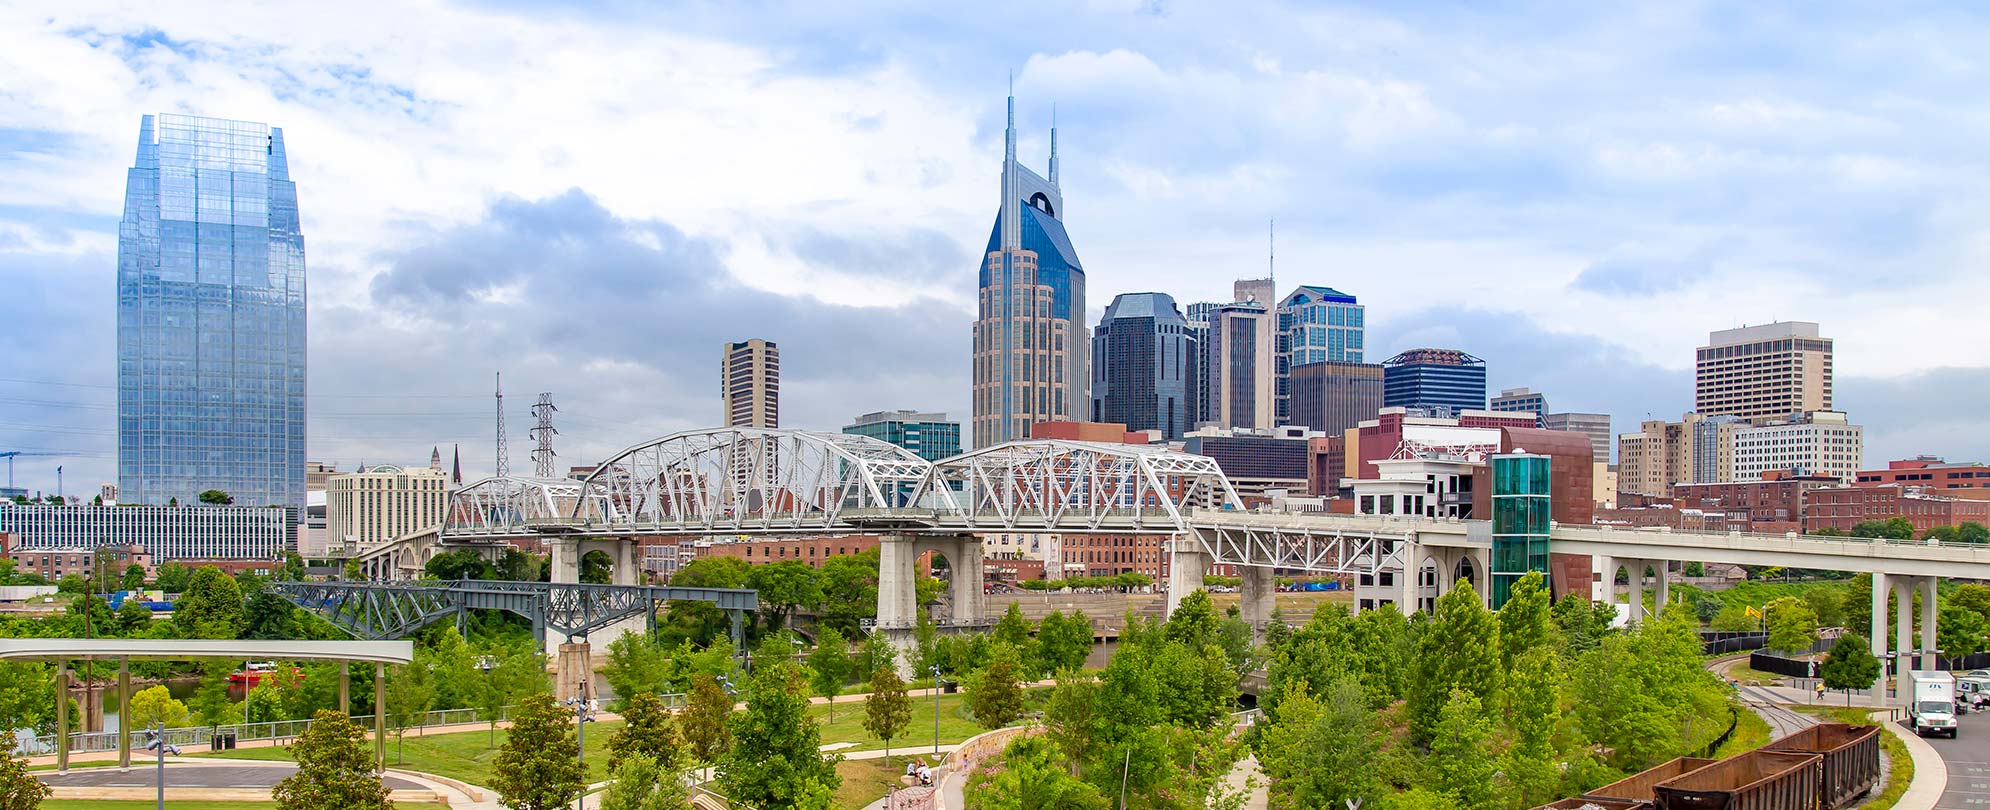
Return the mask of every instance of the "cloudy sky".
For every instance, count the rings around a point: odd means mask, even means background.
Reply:
[[[1839,405],[1868,427],[1868,462],[1920,453],[1990,458],[1990,348],[1977,338],[1990,292],[1986,143],[1990,141],[1989,18],[1942,6],[1819,4],[1514,4],[1378,3],[1371,6],[1149,2],[601,4],[549,12],[536,3],[107,3],[69,0],[0,5],[0,450],[72,452],[17,464],[22,485],[48,489],[61,462],[72,494],[114,477],[113,275],[122,192],[142,113],[172,111],[267,122],[284,128],[308,243],[312,457],[340,464],[425,461],[431,445],[461,445],[469,476],[491,468],[492,374],[504,372],[514,467],[525,467],[530,400],[554,392],[562,463],[587,463],[654,434],[717,423],[719,344],[758,335],[783,344],[785,424],[833,429],[864,410],[915,408],[965,414],[973,272],[998,202],[1004,87],[1013,72],[1024,159],[1041,167],[1055,104],[1069,228],[1088,270],[1092,320],[1115,293],[1159,289],[1184,302],[1226,297],[1231,279],[1265,270],[1267,219],[1277,218],[1280,285],[1327,284],[1358,295],[1368,308],[1370,359],[1422,344],[1462,348],[1488,359],[1492,384],[1545,390],[1554,409],[1609,411],[1619,427],[1689,409],[1691,352],[1709,330],[1780,319],[1817,320],[1837,343]]]

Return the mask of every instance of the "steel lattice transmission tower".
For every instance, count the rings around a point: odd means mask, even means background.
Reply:
[[[553,448],[553,437],[559,433],[552,423],[552,414],[558,410],[552,401],[552,393],[543,391],[539,396],[538,402],[531,409],[537,419],[536,425],[528,432],[536,439],[537,445],[531,454],[535,464],[535,476],[542,479],[554,478],[554,460],[557,454]]]
[[[496,418],[495,473],[496,477],[505,477],[509,475],[508,462],[508,450],[504,418],[503,397],[501,381],[501,371],[497,374],[496,399]]]

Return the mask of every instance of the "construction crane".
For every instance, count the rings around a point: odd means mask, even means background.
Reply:
[[[71,455],[67,453],[51,452],[9,451],[0,451],[0,458],[5,458],[8,464],[7,475],[7,487],[10,491],[15,488],[14,477],[14,461],[16,457],[59,457]]]

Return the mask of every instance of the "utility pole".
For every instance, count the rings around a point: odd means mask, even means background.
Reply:
[[[495,476],[500,477],[508,476],[508,451],[504,419],[503,397],[501,381],[501,372],[497,372],[497,382],[495,395],[496,399],[496,427]]]
[[[532,410],[537,420],[536,425],[529,432],[536,440],[537,444],[531,455],[535,463],[535,476],[542,479],[554,478],[554,460],[557,454],[554,450],[552,440],[558,433],[552,422],[552,414],[559,409],[552,403],[552,393],[542,392]]]

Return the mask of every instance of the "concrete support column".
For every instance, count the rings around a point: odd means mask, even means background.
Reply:
[[[1919,668],[1923,670],[1935,670],[1936,664],[1938,609],[1937,579],[1932,576],[1919,577],[1918,583],[1922,599],[1920,645],[1922,652]]]
[[[1461,550],[1461,556],[1472,561],[1473,585],[1480,598],[1482,604],[1489,607],[1491,603],[1492,583],[1490,556],[1492,550],[1488,548],[1473,548]]]
[[[1896,629],[1895,652],[1900,656],[1898,669],[1901,676],[1896,689],[1896,697],[1900,697],[1898,689],[1906,684],[1905,673],[1913,667],[1913,661],[1906,654],[1914,648],[1912,633],[1913,613],[1913,578],[1902,577],[1895,580],[1893,587],[1896,603]]]
[[[642,574],[638,552],[639,546],[633,539],[615,539],[614,564],[614,568],[611,581],[614,585],[630,586],[642,584]]]
[[[1654,615],[1661,614],[1669,603],[1669,580],[1668,569],[1671,561],[1665,560],[1656,560],[1652,562],[1657,577],[1655,585],[1656,603],[1655,601]]]
[[[1420,593],[1420,575],[1423,550],[1420,544],[1406,540],[1401,546],[1402,570],[1398,573],[1397,582],[1399,589],[1398,606],[1405,616],[1412,616],[1421,610],[1417,600]]]
[[[351,717],[350,670],[350,661],[340,661],[339,666],[338,695],[338,707],[340,712],[348,717]]]
[[[119,725],[117,735],[117,741],[119,752],[119,766],[121,771],[127,771],[130,766],[131,716],[130,707],[131,685],[128,659],[119,659],[118,688]]]
[[[1456,573],[1453,560],[1454,554],[1451,549],[1432,549],[1426,561],[1430,563],[1434,573],[1434,591],[1431,609],[1434,614],[1436,608],[1436,603],[1449,593],[1453,586]],[[1417,567],[1419,580],[1424,566],[1420,562]]]
[[[1167,614],[1171,615],[1189,593],[1204,587],[1203,583],[1212,563],[1211,557],[1193,535],[1185,533],[1175,536],[1171,539],[1166,602]],[[1250,572],[1256,569],[1246,567],[1243,571],[1248,584]]]
[[[974,622],[985,617],[984,567],[983,549],[980,539],[973,535],[963,535],[954,539],[954,552],[947,555],[953,574],[951,582],[952,619],[957,623]]]
[[[574,539],[552,539],[548,543],[550,554],[550,581],[554,583],[579,583],[581,549],[579,540]]]
[[[1253,630],[1253,634],[1261,637],[1271,617],[1275,604],[1276,587],[1273,569],[1264,567],[1245,567],[1240,569],[1241,579],[1241,617]]]
[[[576,697],[587,698],[589,679],[591,674],[590,645],[586,641],[564,643],[559,646],[556,662],[556,699],[563,701]]]
[[[385,716],[387,712],[386,702],[385,663],[376,663],[374,677],[374,693],[373,719],[376,763],[379,771],[384,772],[387,766],[385,741],[386,733],[386,725]]]
[[[1646,561],[1634,559],[1627,562],[1627,570],[1629,613],[1629,623],[1634,624],[1641,623],[1645,618],[1643,577]]]
[[[1590,598],[1593,602],[1615,603],[1614,585],[1616,561],[1613,557],[1605,555],[1593,555],[1592,560],[1592,567],[1598,579],[1592,586]]]
[[[1887,574],[1873,573],[1871,592],[1872,596],[1870,628],[1870,648],[1873,655],[1881,662],[1882,672],[1871,688],[1871,701],[1873,706],[1882,708],[1886,705],[1887,689],[1886,662],[1889,661],[1885,626],[1887,617],[1888,587]]]
[[[57,742],[57,773],[67,773],[70,740],[70,729],[68,707],[70,696],[70,675],[67,660],[57,660],[54,678],[55,688],[57,722],[56,726]]]
[[[916,551],[913,537],[906,535],[890,534],[880,538],[879,604],[877,614],[877,627],[888,629],[910,628],[916,623],[917,597]]]

